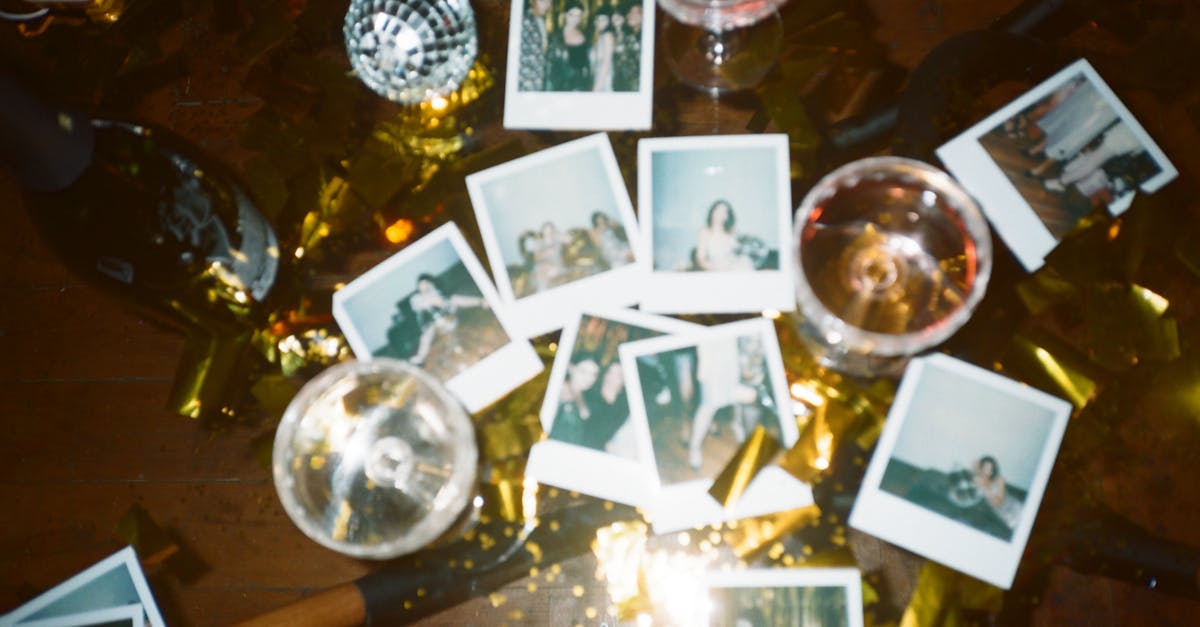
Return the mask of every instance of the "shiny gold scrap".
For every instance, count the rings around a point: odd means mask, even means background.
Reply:
[[[731,546],[734,553],[738,558],[744,558],[767,546],[777,545],[782,548],[781,539],[786,537],[796,530],[820,520],[821,513],[820,508],[814,505],[743,520],[737,529],[727,532],[725,542]]]
[[[715,480],[709,490],[709,494],[726,508],[730,508],[736,503],[758,472],[770,462],[781,448],[777,440],[760,424],[756,427]]]
[[[1024,382],[1066,399],[1078,409],[1085,407],[1097,394],[1097,382],[1089,373],[1086,360],[1070,347],[1054,338],[1038,334],[1016,334],[1012,339],[1002,362],[1004,370]]]
[[[901,619],[900,627],[928,627],[961,624],[960,612],[965,609],[994,612],[999,610],[1003,600],[1003,590],[974,579],[934,562],[926,562],[920,573],[915,591]]]
[[[507,599],[506,595],[499,593],[491,593],[488,597],[492,607],[496,608],[506,603]]]

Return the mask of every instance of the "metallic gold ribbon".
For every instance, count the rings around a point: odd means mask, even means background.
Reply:
[[[921,571],[916,588],[900,622],[900,627],[967,627],[962,615],[962,610],[976,610],[988,612],[999,612],[1003,599],[1003,590],[966,576],[934,562],[926,562]]]
[[[761,424],[756,426],[715,480],[709,490],[709,494],[726,508],[732,507],[741,496],[758,472],[774,458],[781,448],[779,442],[767,432]]]

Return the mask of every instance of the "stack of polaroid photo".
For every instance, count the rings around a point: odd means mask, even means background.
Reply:
[[[784,135],[718,136],[643,140],[639,148],[642,219],[639,226],[607,135],[595,133],[466,177],[495,286],[453,222],[442,226],[336,292],[333,311],[352,349],[362,359],[385,355],[419,365],[444,383],[472,412],[482,409],[543,370],[529,340],[561,329],[559,347],[540,417],[548,439],[533,447],[527,472],[542,482],[645,508],[658,531],[687,528],[807,505],[813,501],[809,487],[775,466],[762,471],[733,508],[726,510],[706,492],[743,441],[760,425],[788,447],[797,439],[797,430],[773,323],[762,317],[711,327],[690,324],[658,313],[757,313],[794,309],[788,143]]]
[[[466,179],[495,287],[454,223],[442,226],[334,294],[334,314],[357,357],[390,356],[422,366],[445,384],[472,412],[486,407],[543,370],[529,340],[562,330],[540,417],[547,437],[532,449],[526,471],[535,480],[643,508],[658,533],[806,506],[812,502],[811,489],[775,465],[765,468],[731,507],[724,508],[707,493],[714,479],[754,428],[761,427],[789,447],[798,435],[773,325],[765,316],[706,328],[660,314],[789,312],[795,305],[788,137],[768,134],[643,139],[638,148],[638,220],[607,137],[600,132],[473,174]],[[905,375],[850,524],[1001,587],[1010,586],[1070,411],[1066,403],[949,357],[916,359]],[[1173,166],[1086,61],[1079,60],[938,150],[945,165],[978,200],[998,233],[1031,272],[1083,215],[1099,208],[1119,215],[1136,191],[1152,193],[1177,175]],[[509,76],[532,83],[510,83],[506,123],[542,129],[551,112],[568,115],[576,91],[603,104],[615,94],[593,82],[560,89],[571,68],[539,67],[537,54],[562,45],[560,27],[547,34],[547,11],[561,11],[559,23],[602,18],[579,13],[578,2],[514,4]],[[604,118],[601,127],[640,128],[641,119]],[[639,19],[654,13],[641,3],[623,6]],[[622,97],[647,89],[645,72],[635,89],[614,89]],[[544,47],[524,50],[530,39]]]
[[[94,625],[140,627],[147,625],[154,627],[164,627],[164,623],[133,548],[126,547],[33,599],[9,613],[0,617],[0,627],[80,627]]]

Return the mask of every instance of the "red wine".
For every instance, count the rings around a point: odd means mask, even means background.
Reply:
[[[276,234],[232,175],[180,137],[164,129],[125,121],[86,118],[42,103],[18,85],[0,75],[0,157],[6,158],[25,188],[28,208],[41,233],[67,266],[89,283],[156,311],[187,328],[199,327],[215,333],[235,329],[251,315],[254,304],[264,300],[275,282],[279,256]]]

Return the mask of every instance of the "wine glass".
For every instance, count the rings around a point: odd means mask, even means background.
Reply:
[[[358,77],[376,93],[403,105],[415,105],[452,92],[462,84],[474,62],[478,49],[474,12],[467,0],[352,0],[344,19],[343,34],[350,61]]]
[[[370,361],[345,361],[329,368],[306,383],[286,409],[276,433],[272,463],[275,486],[285,510],[304,533],[326,547],[358,558],[387,559],[415,551],[442,537],[471,518],[478,460],[473,424],[466,412],[441,384],[421,370],[397,359],[377,358]]]
[[[662,32],[662,44],[666,53],[668,64],[679,79],[687,84],[713,94],[743,89],[753,86],[771,69],[779,53],[782,39],[782,21],[777,10],[786,0],[659,0],[659,4],[671,19],[665,20]]]
[[[872,157],[851,162],[826,175],[806,195],[795,217],[796,285],[802,337],[820,363],[835,370],[858,376],[898,377],[911,357],[946,340],[967,321],[986,289],[991,270],[991,241],[987,223],[972,197],[945,172],[923,162],[897,157]]]

